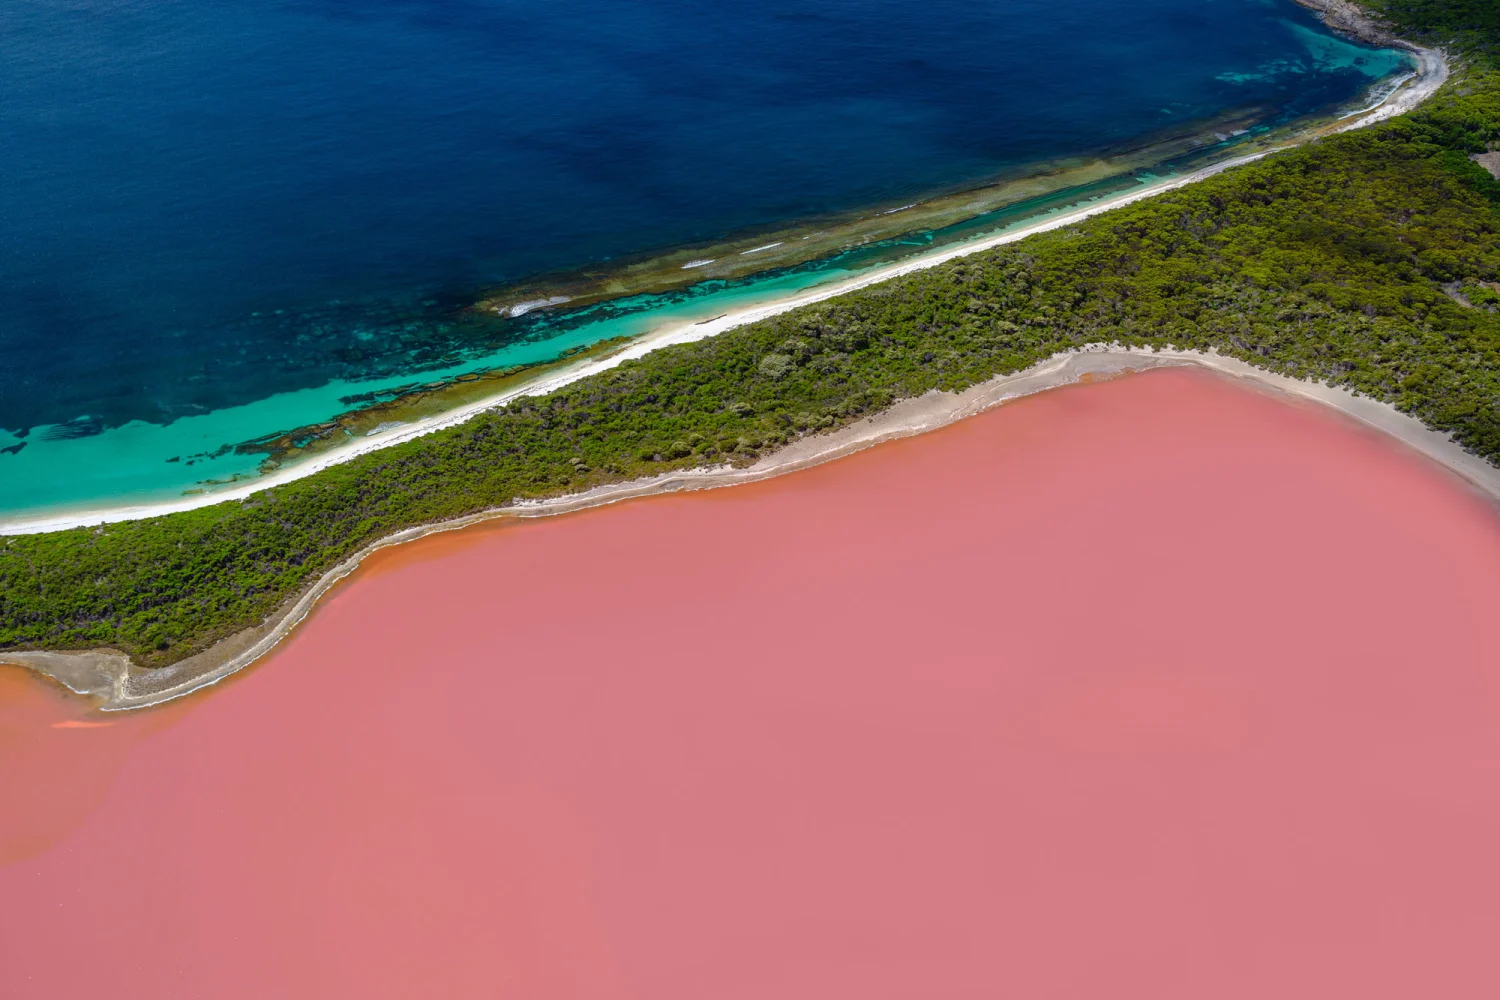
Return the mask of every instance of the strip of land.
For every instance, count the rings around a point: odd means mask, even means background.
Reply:
[[[164,668],[141,669],[122,653],[110,651],[66,652],[0,652],[0,662],[26,666],[96,700],[106,712],[142,708],[183,697],[237,673],[267,655],[307,617],[319,600],[377,550],[487,521],[550,516],[663,493],[718,488],[760,481],[835,460],[884,442],[929,432],[1015,399],[1067,385],[1165,367],[1194,366],[1326,406],[1392,438],[1452,472],[1478,494],[1500,505],[1500,469],[1456,445],[1449,436],[1435,431],[1390,405],[1337,388],[1282,376],[1213,352],[1133,349],[1112,345],[1096,345],[1055,356],[1017,374],[1000,376],[959,393],[932,392],[901,401],[874,416],[831,433],[804,438],[743,469],[727,465],[684,470],[541,501],[499,508],[446,522],[412,528],[381,539],[327,572],[311,587],[260,626],[223,641],[208,650]]]

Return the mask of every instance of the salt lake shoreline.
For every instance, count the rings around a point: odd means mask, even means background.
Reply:
[[[1158,350],[1096,345],[1054,356],[1021,372],[992,379],[959,393],[932,392],[900,401],[876,415],[831,432],[800,439],[744,468],[721,466],[678,471],[555,498],[496,508],[462,518],[408,529],[375,542],[330,571],[259,626],[240,633],[173,665],[143,669],[115,649],[74,652],[0,652],[0,663],[30,668],[93,700],[106,712],[145,708],[181,698],[233,676],[271,653],[312,611],[320,600],[374,552],[432,535],[506,518],[516,520],[568,513],[647,496],[759,482],[842,458],[879,444],[936,430],[1013,400],[1057,388],[1168,367],[1194,367],[1289,397],[1319,403],[1399,443],[1452,473],[1480,497],[1500,511],[1500,470],[1392,405],[1339,388],[1280,375],[1213,352]]]
[[[562,367],[537,380],[434,416],[355,439],[316,457],[255,478],[230,489],[151,503],[64,511],[51,514],[0,519],[0,535],[40,533],[155,517],[245,499],[263,490],[301,479],[361,456],[460,425],[480,413],[501,407],[521,397],[545,395],[663,347],[697,341],[799,308],[1058,228],[1201,181],[1224,171],[1301,144],[1297,140],[1280,147],[1229,159],[1177,177],[1164,179],[1066,211],[1056,211],[1012,230],[931,252],[763,304],[741,308],[706,321],[668,325],[644,335],[617,352]],[[1359,128],[1410,111],[1431,96],[1448,79],[1449,67],[1444,53],[1397,39],[1363,19],[1357,32],[1342,0],[1295,0],[1302,5],[1322,12],[1329,27],[1368,43],[1405,49],[1418,59],[1414,73],[1380,101],[1326,130],[1331,133]],[[1344,11],[1338,18],[1326,12],[1330,9]]]
[[[1342,389],[1283,376],[1213,352],[1129,349],[1114,345],[1095,345],[1056,355],[1021,372],[995,378],[957,394],[936,392],[900,401],[876,415],[832,432],[801,439],[741,470],[728,466],[680,471],[552,499],[498,508],[455,520],[406,529],[371,544],[324,575],[260,625],[227,638],[204,651],[164,668],[140,668],[121,652],[109,649],[75,652],[0,652],[0,663],[28,667],[97,702],[102,711],[136,710],[171,701],[220,682],[265,657],[308,616],[320,599],[376,551],[431,535],[501,518],[551,516],[650,495],[755,482],[818,465],[885,442],[934,430],[1017,398],[1084,381],[1168,366],[1195,366],[1323,404],[1397,440],[1452,472],[1493,503],[1500,503],[1500,470],[1390,405]],[[1076,222],[1190,184],[1270,154],[1272,150],[1232,159],[980,240],[927,254],[844,281],[698,323],[661,329],[608,356],[565,367],[542,380],[424,421],[374,435],[345,448],[222,493],[158,504],[70,513],[44,518],[0,522],[0,534],[35,533],[150,517],[237,500],[368,453],[462,423],[477,414],[523,396],[542,395],[662,347],[700,340],[752,322]],[[1346,131],[1410,111],[1437,91],[1450,75],[1445,55],[1389,36],[1343,0],[1296,0],[1323,13],[1330,27],[1375,44],[1398,45],[1417,56],[1416,72],[1381,101],[1329,131]]]

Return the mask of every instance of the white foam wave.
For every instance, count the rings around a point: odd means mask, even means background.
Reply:
[[[570,301],[570,296],[554,296],[548,298],[524,301],[510,306],[506,314],[512,318],[516,318],[536,309],[550,307]]]
[[[1368,103],[1364,107],[1344,113],[1338,116],[1340,120],[1367,113],[1379,107],[1405,84],[1415,78],[1417,74],[1412,72],[1394,78],[1382,84],[1378,84],[1370,89],[1368,93]]]

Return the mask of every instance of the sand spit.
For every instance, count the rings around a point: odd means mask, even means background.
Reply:
[[[196,655],[164,668],[139,668],[118,651],[56,652],[0,652],[0,662],[29,667],[98,702],[106,712],[142,708],[179,698],[230,676],[265,656],[311,612],[318,600],[376,550],[494,519],[550,516],[650,495],[750,483],[829,462],[884,442],[925,433],[977,414],[1011,400],[1059,387],[1164,367],[1195,366],[1328,407],[1389,436],[1452,471],[1487,500],[1500,505],[1500,470],[1393,406],[1346,390],[1267,372],[1242,361],[1210,352],[1132,349],[1111,345],[1099,345],[1058,355],[1018,373],[995,378],[960,393],[931,392],[899,402],[877,415],[825,434],[803,438],[743,469],[724,466],[678,471],[552,499],[499,508],[455,520],[408,529],[374,543],[329,572],[258,627],[237,634]]]
[[[781,299],[736,310],[706,321],[665,326],[641,337],[618,352],[563,366],[539,379],[434,416],[369,434],[308,460],[256,478],[236,488],[150,504],[68,511],[46,516],[0,519],[0,534],[29,534],[153,517],[243,499],[268,488],[309,476],[337,464],[463,423],[483,411],[499,408],[520,397],[544,395],[665,346],[693,342],[808,305],[1026,238],[1031,235],[1065,227],[1114,209],[1183,187],[1298,144],[1300,139],[1283,146],[1226,160],[1177,177],[1142,184],[1139,188],[1065,211],[1055,211],[1022,226],[989,237],[935,251]],[[1372,106],[1329,127],[1310,133],[1309,137],[1362,127],[1411,110],[1432,95],[1449,77],[1448,63],[1442,51],[1421,48],[1383,33],[1364,17],[1367,34],[1356,34],[1342,21],[1329,20],[1330,26],[1364,40],[1400,47],[1415,54],[1418,64],[1413,73]],[[1342,8],[1342,0],[1297,0],[1320,11],[1324,2]]]

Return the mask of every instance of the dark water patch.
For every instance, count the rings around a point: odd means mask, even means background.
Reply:
[[[104,429],[104,422],[99,416],[85,415],[49,427],[42,436],[42,440],[49,441],[71,440],[99,435]]]
[[[688,5],[681,0],[352,4],[325,0],[277,0],[252,6],[110,0],[88,5],[19,0],[0,10],[8,57],[0,67],[0,164],[8,181],[0,192],[0,280],[9,291],[0,336],[9,376],[0,386],[0,427],[23,428],[94,414],[108,427],[136,418],[161,423],[332,381],[435,369],[529,335],[530,328],[466,316],[461,307],[483,289],[535,274],[868,205],[893,205],[1028,162],[1102,148],[1247,102],[1293,111],[1348,98],[1368,79],[1362,68],[1321,62],[1292,27],[1318,30],[1299,8],[1250,0],[1083,0],[1066,6],[1039,0]]]

